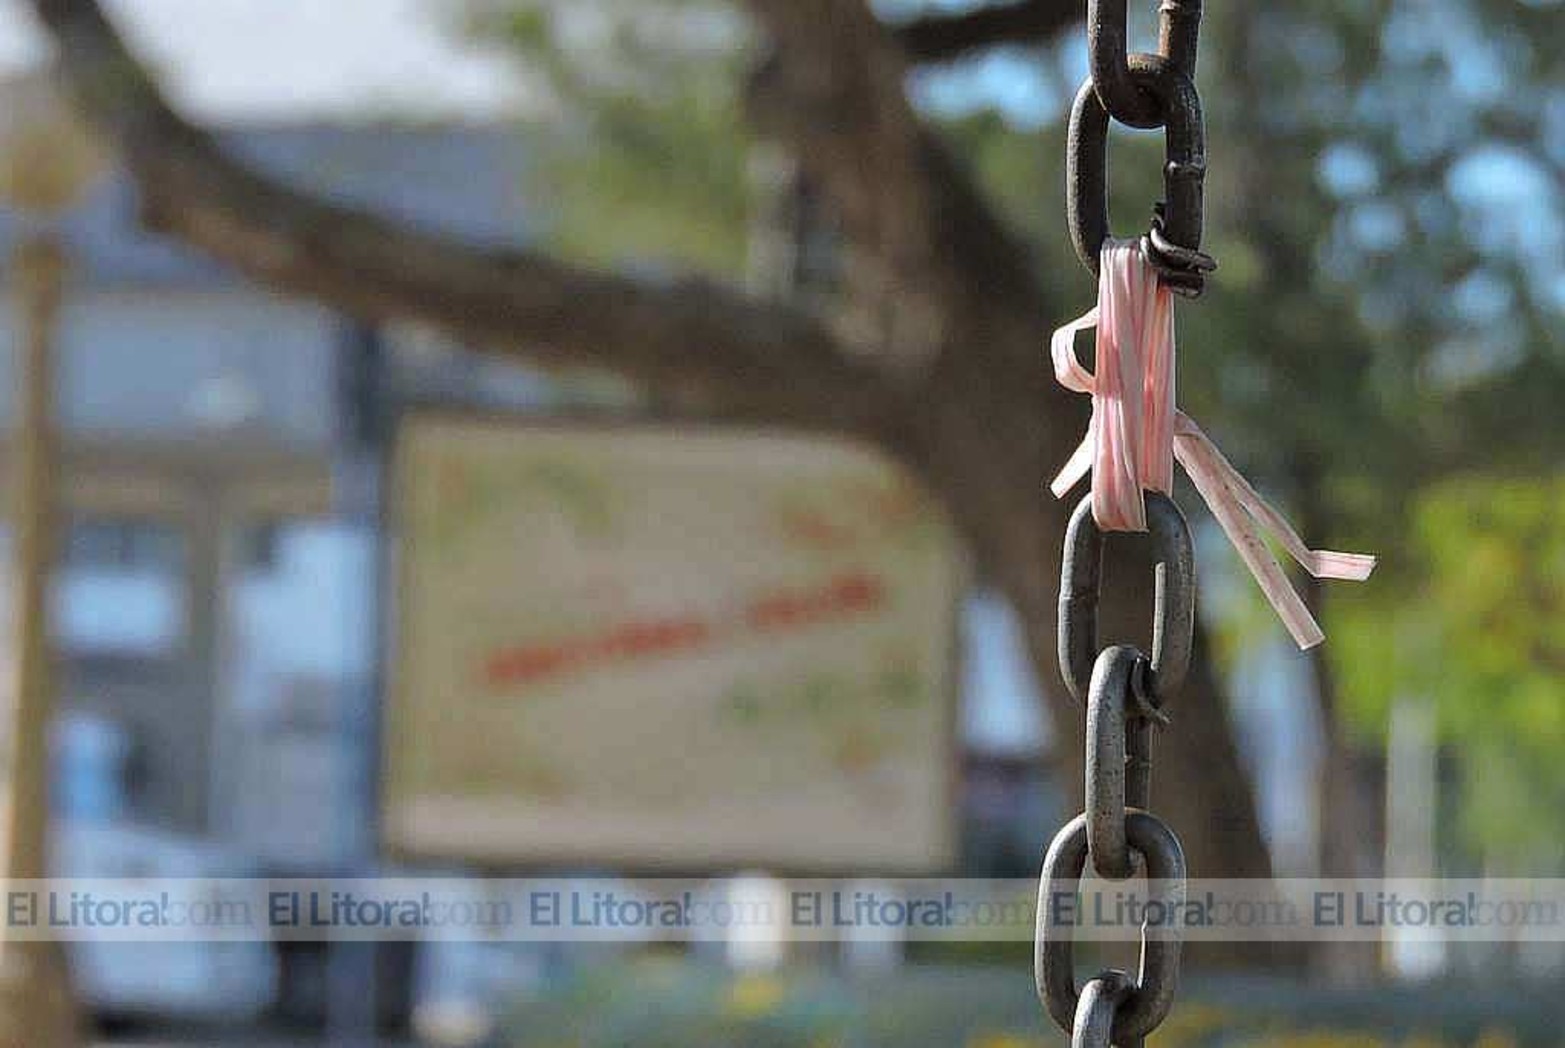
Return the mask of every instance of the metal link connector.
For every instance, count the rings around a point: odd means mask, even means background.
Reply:
[[[1133,82],[1129,69],[1128,26],[1127,0],[1088,0],[1087,15],[1090,78],[1097,95],[1108,114],[1128,126],[1145,129],[1161,127],[1165,119],[1160,101]]]
[[[1202,0],[1161,0],[1159,8],[1160,22],[1159,51],[1194,81],[1196,72],[1197,54],[1202,13]]]
[[[1101,877],[1119,881],[1133,875],[1135,866],[1127,843],[1125,825],[1127,806],[1144,809],[1149,806],[1151,765],[1152,719],[1137,696],[1138,677],[1149,669],[1146,657],[1135,647],[1114,645],[1104,649],[1096,661],[1088,692],[1087,711],[1085,811],[1089,833],[1089,854],[1094,871]],[[1163,719],[1159,711],[1151,711],[1154,718]]]
[[[1127,0],[1089,0],[1087,8],[1087,28],[1091,77],[1098,96],[1111,116],[1129,126],[1148,129],[1163,126],[1165,116],[1159,101],[1134,82],[1130,73]],[[1159,6],[1159,53],[1193,81],[1201,15],[1201,0],[1162,0]]]
[[[1072,1048],[1110,1048],[1113,1023],[1119,1006],[1134,988],[1133,984],[1125,973],[1116,969],[1111,969],[1089,980],[1083,987],[1075,1014],[1072,1035]]]
[[[1204,126],[1199,99],[1191,80],[1168,60],[1157,55],[1132,55],[1129,67],[1130,80],[1158,99],[1166,119],[1164,179],[1165,200],[1157,211],[1154,226],[1161,240],[1199,260],[1192,270],[1179,269],[1176,259],[1155,252],[1149,256],[1162,271],[1174,270],[1173,275],[1200,276],[1216,263],[1199,251],[1203,233],[1203,195],[1206,166]],[[1110,234],[1107,180],[1107,138],[1109,115],[1090,77],[1078,92],[1071,111],[1067,141],[1067,220],[1078,257],[1095,275],[1099,272],[1101,247]],[[1175,290],[1189,290],[1188,285],[1174,285]]]
[[[1168,496],[1149,491],[1145,495],[1145,513],[1155,566],[1155,585],[1150,692],[1161,702],[1178,692],[1188,671],[1194,628],[1194,566],[1192,542],[1188,525],[1177,505]],[[1097,654],[1100,650],[1098,612],[1104,537],[1092,515],[1091,498],[1086,496],[1072,514],[1065,539],[1058,610],[1058,658],[1066,687],[1078,701],[1085,701]]]
[[[1090,76],[1072,107],[1067,145],[1067,218],[1078,257],[1095,276],[1099,270],[1098,254],[1109,233],[1106,142],[1109,116],[1137,129],[1167,126],[1164,171],[1165,201],[1158,205],[1150,232],[1143,238],[1143,249],[1171,290],[1193,298],[1203,291],[1206,273],[1217,267],[1210,255],[1201,252],[1205,163],[1204,123],[1194,80],[1201,14],[1201,0],[1162,0],[1159,7],[1159,54],[1129,53],[1126,0],[1089,0],[1087,15]]]
[[[1039,889],[1035,946],[1035,981],[1038,994],[1049,1015],[1062,1030],[1073,1031],[1080,996],[1074,979],[1074,940],[1070,930],[1077,910],[1079,884],[1088,862],[1088,830],[1085,813],[1072,820],[1054,839],[1045,858]],[[1121,1046],[1145,1036],[1162,1022],[1171,1008],[1179,976],[1181,935],[1176,921],[1146,924],[1142,929],[1139,971],[1134,988],[1115,1010],[1111,1031],[1111,1043]],[[1148,812],[1131,809],[1124,820],[1129,845],[1146,864],[1148,903],[1168,915],[1182,913],[1186,895],[1186,867],[1180,843],[1166,824]]]

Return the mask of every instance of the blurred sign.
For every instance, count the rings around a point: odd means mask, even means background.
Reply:
[[[406,423],[399,441],[395,509],[401,551],[396,678],[387,731],[384,840],[397,854],[517,863],[571,863],[696,870],[758,864],[787,869],[907,871],[947,865],[954,855],[952,654],[959,583],[955,546],[942,518],[903,474],[876,456],[847,444],[718,430],[570,429],[425,416]]]

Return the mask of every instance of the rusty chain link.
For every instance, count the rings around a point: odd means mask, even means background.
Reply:
[[[1151,686],[1161,694],[1174,694],[1182,685],[1189,667],[1194,611],[1194,562],[1189,527],[1177,505],[1166,495],[1149,491],[1145,496],[1146,520],[1154,564],[1154,611],[1150,668],[1154,679]],[[1058,618],[1058,658],[1069,694],[1083,703],[1099,652],[1098,608],[1105,537],[1093,516],[1090,495],[1075,508],[1068,525],[1064,547]]]
[[[1086,268],[1098,274],[1100,248],[1110,232],[1107,185],[1107,135],[1110,117],[1134,128],[1165,128],[1164,201],[1155,206],[1150,230],[1142,239],[1142,249],[1170,289],[1193,298],[1203,290],[1206,273],[1216,268],[1216,261],[1200,250],[1203,226],[1203,193],[1206,164],[1203,115],[1194,80],[1201,13],[1201,0],[1161,0],[1158,54],[1128,52],[1127,0],[1089,0],[1087,16],[1091,74],[1077,95],[1071,111],[1067,147],[1067,217],[1075,250]]]
[[[1040,879],[1035,946],[1035,979],[1040,1000],[1055,1022],[1072,1035],[1073,1046],[1135,1045],[1167,1016],[1177,986],[1182,939],[1174,922],[1143,925],[1140,968],[1135,979],[1114,969],[1101,973],[1079,991],[1075,985],[1072,921],[1079,883],[1090,860],[1097,877],[1122,881],[1144,866],[1149,898],[1161,902],[1163,914],[1178,913],[1185,900],[1186,872],[1182,848],[1170,827],[1149,811],[1152,727],[1166,722],[1165,705],[1182,684],[1189,664],[1194,622],[1193,550],[1188,525],[1176,504],[1164,494],[1146,492],[1145,507],[1155,575],[1152,656],[1126,644],[1099,648],[1098,610],[1105,538],[1092,516],[1090,494],[1073,513],[1065,541],[1059,607],[1059,654],[1063,677],[1072,694],[1087,704],[1086,809],[1059,832],[1046,854]]]
[[[1117,970],[1108,970],[1090,980],[1083,986],[1073,1022],[1072,1048],[1110,1048],[1113,1025],[1118,1009],[1133,987],[1127,975]]]
[[[1132,127],[1150,129],[1162,126],[1164,110],[1157,99],[1144,94],[1134,81],[1129,69],[1131,57],[1128,47],[1128,0],[1088,0],[1087,15],[1090,79],[1105,107],[1114,118]],[[1194,78],[1202,7],[1200,0],[1162,0],[1159,9],[1159,56],[1171,63],[1188,79]]]
[[[1089,856],[1086,815],[1078,815],[1055,838],[1046,856],[1039,890],[1035,952],[1035,977],[1038,994],[1052,1019],[1075,1038],[1080,993],[1074,981],[1074,941],[1070,930],[1076,921],[1075,902]],[[1114,1006],[1111,1042],[1121,1046],[1144,1037],[1161,1023],[1171,1009],[1179,975],[1181,941],[1177,920],[1165,919],[1143,925],[1138,973],[1127,992]],[[1183,911],[1186,893],[1186,870],[1182,849],[1171,829],[1160,819],[1145,811],[1129,810],[1125,822],[1128,844],[1141,858],[1147,870],[1147,911],[1173,915]]]
[[[1128,878],[1135,870],[1127,845],[1125,825],[1127,806],[1146,809],[1150,799],[1151,730],[1154,720],[1162,721],[1164,715],[1151,701],[1139,679],[1148,666],[1144,657],[1133,647],[1116,645],[1104,649],[1095,667],[1088,698],[1085,805],[1089,832],[1089,851],[1094,867],[1100,875],[1112,879]]]

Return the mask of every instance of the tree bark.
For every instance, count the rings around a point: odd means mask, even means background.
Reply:
[[[1310,653],[1309,663],[1321,728],[1323,746],[1316,801],[1319,877],[1350,878],[1377,875],[1381,872],[1364,866],[1365,855],[1381,856],[1384,844],[1374,832],[1377,821],[1370,818],[1358,782],[1352,746],[1342,719],[1336,677],[1324,652],[1318,648]],[[1374,978],[1380,968],[1380,943],[1344,941],[1320,943],[1310,961],[1322,979],[1335,985],[1355,985]],[[1302,488],[1303,522],[1315,534],[1324,534],[1318,484],[1308,479]],[[1320,580],[1308,579],[1303,593],[1312,613],[1323,622],[1326,602],[1326,587]]]
[[[533,253],[481,251],[318,200],[246,169],[170,110],[93,0],[30,0],[56,39],[68,85],[86,113],[113,141],[141,191],[144,214],[153,225],[227,262],[254,280],[371,319],[412,318],[440,327],[461,342],[551,365],[608,367],[685,406],[752,423],[842,434],[872,442],[912,469],[943,502],[984,577],[1007,596],[1023,620],[1078,802],[1081,790],[1080,714],[1057,683],[1054,654],[1055,596],[1066,507],[1041,486],[1080,438],[1088,406],[1053,383],[1043,352],[1049,330],[1065,311],[1038,283],[1030,253],[1001,225],[957,160],[911,110],[903,88],[907,62],[896,37],[858,0],[750,0],[771,51],[751,86],[752,109],[764,130],[782,139],[831,200],[855,257],[880,275],[892,321],[871,344],[845,345],[815,318],[705,282],[645,283],[575,268]],[[1270,869],[1250,791],[1234,749],[1224,702],[1210,667],[1200,660],[1179,701],[1176,725],[1161,752],[1156,807],[1183,837],[1193,873],[1208,877],[1262,876]],[[1266,951],[1243,947],[1232,954],[1252,959]],[[1055,827],[1038,827],[1040,849]]]

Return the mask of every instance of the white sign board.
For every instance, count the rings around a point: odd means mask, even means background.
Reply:
[[[948,866],[954,851],[952,656],[959,582],[954,543],[941,517],[908,478],[874,454],[843,443],[718,430],[553,427],[421,415],[406,423],[399,439],[394,524],[400,544],[396,673],[387,730],[384,842],[395,854],[513,864],[606,864],[629,869],[717,870],[755,864],[786,870],[913,872]]]

